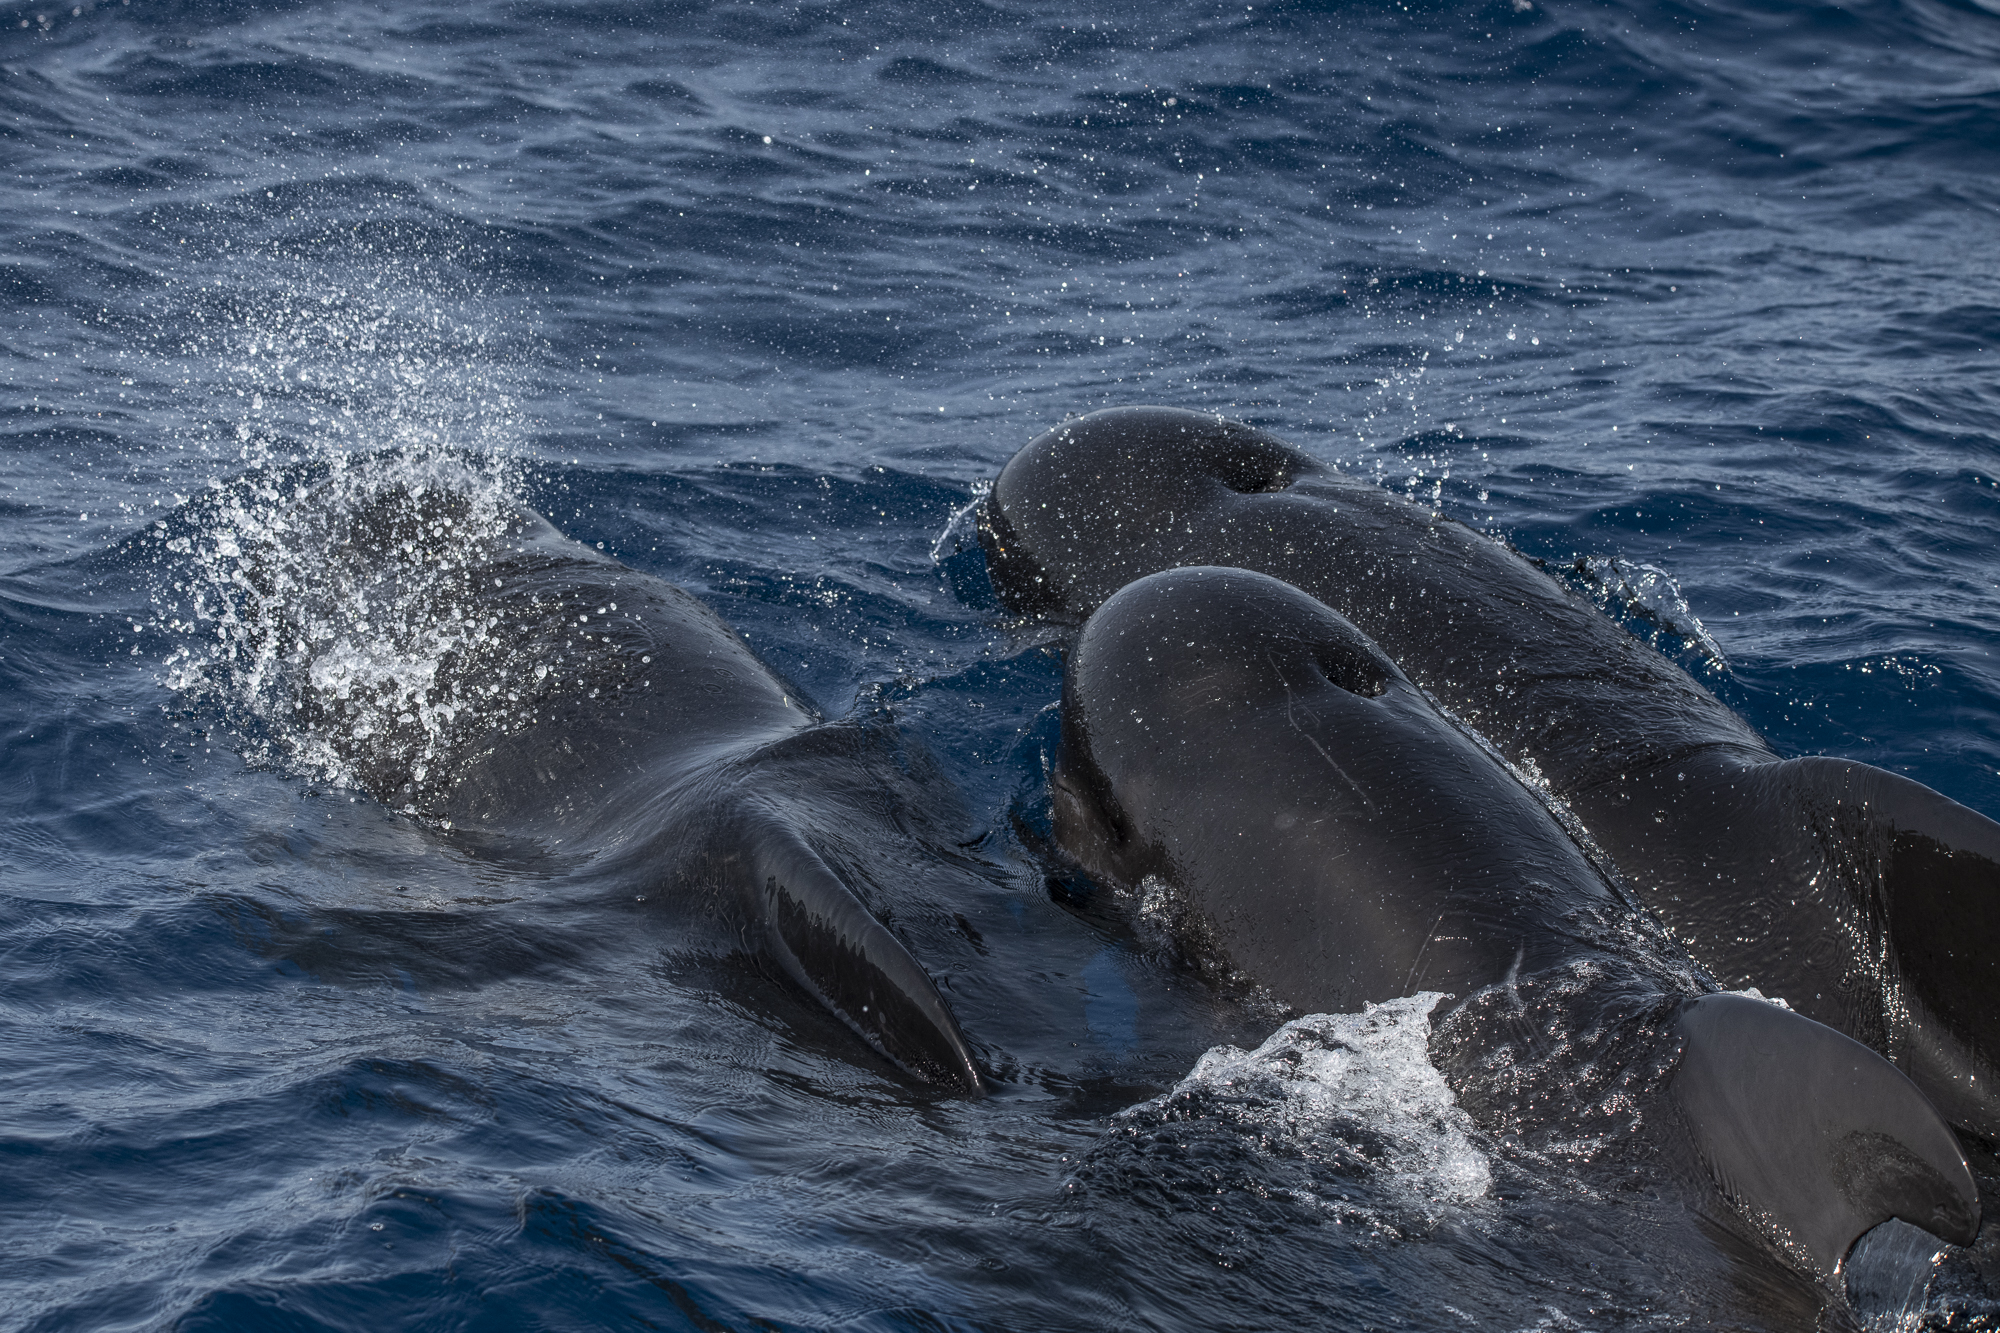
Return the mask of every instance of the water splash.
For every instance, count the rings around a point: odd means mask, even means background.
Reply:
[[[934,564],[943,564],[954,556],[979,549],[978,531],[979,515],[992,488],[992,481],[985,479],[973,482],[970,500],[955,510],[932,544],[930,558]]]
[[[1424,992],[1368,1007],[1360,1014],[1313,1014],[1286,1023],[1253,1052],[1226,1045],[1210,1049],[1172,1091],[1121,1114],[1123,1118],[1174,1119],[1211,1115],[1219,1102],[1286,1140],[1304,1154],[1353,1153],[1366,1161],[1377,1183],[1404,1202],[1423,1205],[1464,1204],[1486,1196],[1493,1180],[1490,1159],[1475,1143],[1476,1129],[1429,1056],[1430,1014],[1444,996]]]
[[[503,724],[539,682],[472,584],[496,541],[519,515],[527,465],[518,447],[526,424],[515,399],[517,339],[482,320],[472,297],[411,259],[357,255],[323,266],[278,257],[245,266],[240,296],[197,290],[179,320],[161,316],[153,350],[230,391],[210,394],[220,411],[185,425],[181,447],[210,471],[202,491],[145,535],[153,547],[155,627],[171,639],[161,679],[189,708],[224,720],[248,761],[312,781],[384,792],[423,782],[468,728]]]
[[[1658,648],[1671,652],[1692,652],[1712,673],[1726,671],[1728,664],[1719,645],[1691,609],[1674,578],[1652,563],[1635,563],[1616,556],[1576,556],[1567,571],[1603,610]],[[1672,637],[1663,643],[1662,634]]]
[[[1892,1219],[1866,1232],[1855,1244],[1843,1267],[1845,1291],[1852,1311],[1861,1317],[1870,1333],[1895,1333],[1922,1328],[1931,1283],[1946,1247],[1928,1232],[1898,1219]]]
[[[193,706],[216,713],[232,724],[249,761],[314,781],[381,792],[424,781],[471,727],[490,728],[531,697],[546,672],[518,653],[495,609],[474,590],[493,547],[519,513],[509,468],[489,461],[390,454],[333,460],[322,477],[257,473],[219,489],[182,536],[162,524],[157,540],[180,560],[165,615],[182,642],[166,661],[165,682]]]

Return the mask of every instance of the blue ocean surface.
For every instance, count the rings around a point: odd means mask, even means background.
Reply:
[[[1605,1184],[1585,1142],[1531,1153],[1480,1138],[1440,1094],[1405,1011],[1342,1030],[1352,1058],[1277,1096],[1233,1095],[1279,1018],[1202,983],[1134,926],[1130,906],[1053,889],[1040,853],[1061,645],[995,599],[967,515],[1008,456],[1068,415],[1131,402],[1194,407],[1249,421],[1514,544],[1678,661],[1789,754],[1854,756],[2000,817],[2000,5],[1988,0],[1386,0],[1350,4],[493,1],[0,3],[0,1273],[0,1324],[13,1330],[1810,1328],[1823,1298],[1636,1183]],[[424,485],[533,505],[573,539],[694,591],[825,715],[891,722],[950,780],[985,888],[908,923],[994,1084],[976,1100],[915,1085],[755,957],[667,917],[567,909],[559,873],[475,856],[358,789],[328,739],[275,706],[267,667],[289,608],[244,577],[240,551],[282,522],[281,498],[335,476]],[[353,608],[348,672],[408,697],[472,613],[412,590],[407,604]],[[2000,1242],[1949,1257],[1905,1327],[2000,1327]]]

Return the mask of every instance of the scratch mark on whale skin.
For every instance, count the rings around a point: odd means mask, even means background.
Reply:
[[[1315,751],[1333,770],[1359,799],[1371,815],[1379,814],[1378,809],[1366,792],[1341,766],[1309,731],[1299,723],[1295,713],[1295,702],[1292,689],[1275,660],[1267,654],[1267,658],[1277,673],[1286,693],[1286,715],[1288,723],[1312,746]]]

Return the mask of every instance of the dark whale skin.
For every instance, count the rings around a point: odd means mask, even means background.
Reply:
[[[997,593],[1015,611],[1076,624],[1123,585],[1155,571],[1190,565],[1242,566],[1292,582],[1349,618],[1432,696],[1549,784],[1644,902],[1725,985],[1758,987],[1895,1060],[1954,1123],[2000,1138],[2000,824],[1911,780],[1855,761],[1821,757],[1781,759],[1751,727],[1687,674],[1513,551],[1459,522],[1322,464],[1271,434],[1206,414],[1133,406],[1080,416],[1030,442],[1004,468],[983,511],[980,533]]]
[[[1065,666],[1061,757],[1052,779],[1056,841],[1094,877],[1166,899],[1188,951],[1212,971],[1253,981],[1297,1011],[1349,1011],[1421,990],[1447,991],[1458,1003],[1434,1016],[1434,1051],[1468,1111],[1494,1119],[1493,1070],[1506,1083],[1520,1066],[1494,1048],[1596,1032],[1540,1077],[1544,1099],[1578,1102],[1579,1066],[1609,1063],[1664,1071],[1623,1081],[1617,1099],[1651,1099],[1684,1151],[1753,1226],[1831,1281],[1859,1236],[1893,1217],[1969,1245],[1979,1226],[1979,1194],[1953,1133],[1907,1076],[1874,1052],[1825,1026],[1765,1001],[1721,992],[1595,868],[1542,802],[1471,736],[1444,718],[1377,645],[1323,603],[1274,578],[1240,569],[1188,567],[1146,576],[1113,595],[1084,624]]]
[[[930,878],[946,886],[972,873],[926,816],[939,782],[887,726],[822,722],[706,605],[684,590],[568,539],[532,510],[510,507],[479,520],[451,489],[394,484],[360,501],[326,487],[291,506],[281,526],[295,566],[302,549],[316,578],[341,595],[315,599],[312,588],[291,588],[280,642],[300,645],[287,670],[295,723],[330,743],[359,787],[464,846],[549,864],[593,894],[667,902],[723,921],[751,953],[765,956],[881,1053],[919,1080],[975,1094],[984,1086],[972,1053],[937,985],[873,908],[891,882]],[[427,608],[431,617],[492,625],[487,647],[442,652],[429,697],[456,705],[430,742],[393,726],[358,725],[348,696],[327,686],[320,638],[338,637],[328,620],[368,604]],[[248,563],[252,587],[275,577],[276,562]]]

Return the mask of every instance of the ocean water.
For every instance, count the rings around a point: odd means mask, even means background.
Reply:
[[[1845,754],[1903,772],[2000,816],[2000,17],[1991,0],[1386,0],[1365,4],[1058,4],[202,3],[3,4],[0,50],[0,1325],[24,1329],[1026,1329],[1806,1327],[1822,1296],[1625,1173],[1602,1144],[1497,1141],[1463,1120],[1422,1055],[1423,998],[1302,1027],[1201,984],[1134,926],[1132,905],[1052,887],[1034,848],[1060,678],[1059,646],[1000,612],[964,515],[1012,451],[1068,414],[1137,401],[1205,408],[1250,421],[1513,542],[1689,668],[1790,754]],[[799,994],[711,940],[535,911],[540,873],[478,860],[353,788],[335,746],[274,708],[266,665],[315,583],[309,550],[277,591],[239,578],[292,488],[331,479],[356,491],[423,481],[482,504],[530,503],[576,539],[695,591],[828,716],[893,721],[954,783],[983,881],[926,953],[995,1083],[976,1101],[913,1087]],[[346,671],[396,720],[469,615],[421,589],[351,615]],[[1953,1255],[1911,1308],[1825,1317],[1962,1329],[2000,1320],[2000,1253]]]

